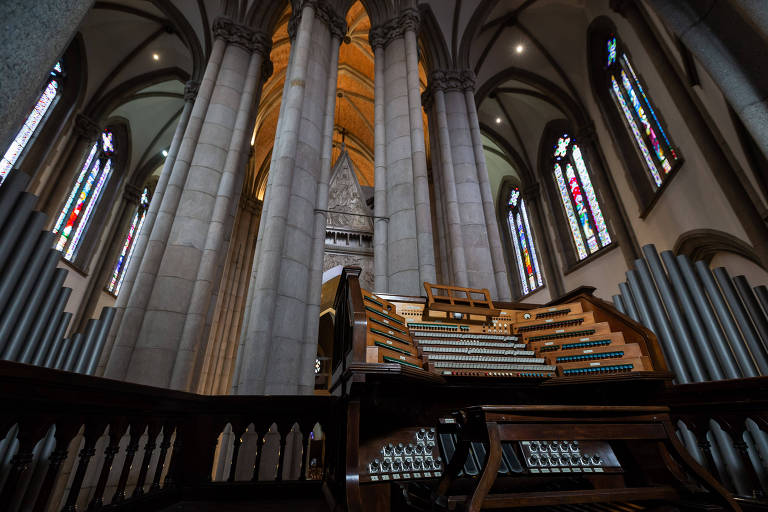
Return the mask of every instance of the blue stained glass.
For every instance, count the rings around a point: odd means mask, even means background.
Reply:
[[[523,266],[523,262],[519,246],[517,242],[519,238],[518,232],[515,224],[515,220],[513,212],[509,210],[508,215],[508,223],[512,236],[512,240],[516,255],[516,260],[523,294],[527,294],[529,290]]]
[[[607,65],[609,66],[616,61],[616,49],[617,45],[616,38],[612,36],[607,42],[607,50],[608,54]]]
[[[554,167],[555,176],[561,198],[566,214],[573,239],[576,246],[579,259],[585,259],[588,255],[582,237],[578,221],[574,213],[570,198],[570,195],[566,186],[561,167],[556,163]]]
[[[91,165],[93,159],[97,149],[97,145],[94,144],[81,170],[81,172],[59,217],[53,230],[54,234],[60,231],[63,224],[70,212],[70,208],[77,195],[84,178]]]
[[[575,143],[573,146],[573,159],[576,165],[582,187],[586,195],[592,214],[593,219],[598,231],[598,235],[602,246],[608,245],[611,241],[606,224],[603,217],[588,171],[582,157],[580,149]]]
[[[543,284],[542,276],[539,268],[537,255],[534,243],[525,205],[524,201],[521,201],[520,208],[522,212],[526,230],[529,239],[533,263],[537,280],[538,286],[542,286]]]

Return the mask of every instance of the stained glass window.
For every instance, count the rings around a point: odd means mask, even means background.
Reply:
[[[136,246],[136,242],[143,226],[146,216],[150,201],[150,193],[149,189],[145,187],[140,198],[139,204],[132,220],[129,230],[114,268],[107,289],[111,293],[116,296],[118,295],[127,269]]]
[[[516,264],[520,278],[521,289],[523,296],[543,286],[543,282],[526,208],[523,200],[520,196],[520,190],[515,187],[510,192],[508,203],[508,224],[510,231],[512,244],[514,248]]]
[[[606,68],[609,79],[611,94],[629,131],[648,172],[648,176],[655,188],[660,187],[679,159],[677,152],[670,141],[648,96],[627,55],[621,51],[621,46],[616,37],[611,35],[606,42]]]
[[[558,140],[553,150],[554,164],[554,177],[577,253],[578,259],[582,260],[611,243],[611,239],[607,227],[597,196],[591,181],[590,174],[580,148],[568,134],[563,134]]]
[[[112,159],[115,149],[112,131],[106,130],[101,134],[101,139],[94,144],[91,149],[52,231],[59,235],[56,248],[64,253],[65,259],[72,261],[75,256],[83,235],[87,229],[94,210],[114,169]]]
[[[31,139],[41,125],[51,107],[55,102],[58,97],[61,86],[62,67],[59,61],[51,71],[45,86],[34,108],[27,118],[22,127],[0,161],[0,185],[4,181],[21,155]]]

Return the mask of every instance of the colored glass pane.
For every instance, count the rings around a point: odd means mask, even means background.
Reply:
[[[614,76],[611,76],[612,86],[614,94],[629,125],[639,149],[650,172],[657,186],[661,186],[662,179],[634,119],[621,90]]]
[[[74,236],[65,254],[65,258],[69,260],[73,257],[76,250],[79,245],[80,239],[90,219],[94,206],[98,203],[105,184],[109,177],[111,169],[111,158],[106,163],[103,171],[100,175],[93,193],[86,206],[85,211],[77,226]],[[98,165],[93,167],[97,169]]]
[[[508,214],[508,223],[510,231],[512,235],[512,240],[515,251],[517,265],[523,294],[528,294],[529,289],[523,265],[523,261],[518,242],[519,238],[518,231],[515,222],[515,215],[511,210]]]
[[[564,137],[559,138],[556,147],[555,145],[555,150],[554,154],[555,158],[559,160],[561,158],[567,156],[568,147],[570,142],[570,138],[566,135],[562,136]]]
[[[99,172],[101,162],[97,160],[91,169],[84,185],[77,195],[77,199],[74,208],[70,211],[65,224],[62,229],[60,238],[57,244],[57,250],[63,250],[70,239],[76,223],[88,199]]]
[[[11,144],[0,162],[0,184],[4,181],[33,135],[39,126],[56,97],[58,93],[59,83],[55,78],[50,80],[29,116]]]
[[[615,62],[616,58],[617,42],[615,37],[611,37],[607,42],[607,65],[609,66]]]
[[[53,232],[56,233],[60,231],[64,221],[70,212],[70,208],[77,195],[84,178],[91,165],[93,159],[97,149],[97,145],[94,144],[88,156],[74,187],[71,192],[65,205],[54,227]]]
[[[595,252],[599,249],[590,220],[589,215],[581,189],[579,181],[576,177],[572,166],[569,161],[566,165],[566,175],[571,198],[575,206],[575,210],[581,227],[582,232],[587,241],[591,253]]]
[[[581,184],[581,187],[586,195],[587,199],[600,240],[601,246],[608,245],[611,241],[606,224],[603,217],[591,180],[578,145],[574,144],[572,151],[572,156],[575,163]]]
[[[656,135],[655,131],[647,117],[643,108],[624,70],[621,73],[622,83],[628,95],[635,112],[641,123],[645,129],[646,134],[650,140],[653,150],[666,173],[671,172],[671,167],[665,155],[662,147]]]
[[[525,230],[523,227],[521,213],[517,213],[515,217],[522,257],[525,275],[531,290],[536,288],[535,275],[533,264],[529,248]]]
[[[137,210],[132,220],[130,227],[111,277],[107,290],[116,295],[119,293],[125,274],[134,252],[137,240],[143,226],[150,200],[148,188],[145,188],[142,193]]]
[[[538,286],[543,286],[543,281],[542,276],[539,268],[537,255],[534,241],[532,236],[532,232],[530,226],[524,201],[521,200],[520,205],[520,209],[522,213],[526,232],[528,237],[534,267]]]
[[[555,176],[561,198],[574,242],[576,246],[579,259],[585,259],[588,255],[584,243],[578,221],[574,212],[570,197],[561,168],[560,164],[555,164],[554,168]]]
[[[520,194],[520,193],[519,189],[515,188],[511,191],[508,204],[513,207],[517,205]]]

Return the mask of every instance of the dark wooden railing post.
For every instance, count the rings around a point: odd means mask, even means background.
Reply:
[[[243,430],[242,426],[233,422],[232,425],[232,433],[234,437],[233,442],[233,451],[228,474],[227,482],[234,482],[235,480],[236,470],[239,453],[242,443],[242,438],[246,430]],[[225,456],[227,447],[222,444],[222,449],[220,452],[220,456]],[[221,439],[224,439],[223,435]]]
[[[753,497],[762,497],[763,494],[757,473],[749,456],[747,445],[743,438],[743,433],[746,429],[745,421],[746,417],[738,415],[719,415],[714,418],[721,427],[731,438],[740,458],[744,471],[744,479],[743,483],[751,490]]]
[[[9,504],[13,502],[14,497],[18,490],[18,484],[21,479],[22,475],[28,471],[33,459],[33,452],[34,444],[26,443],[20,440],[19,449],[10,461],[11,467],[4,486],[0,495],[0,504]]]
[[[104,431],[105,423],[87,423],[84,432],[84,444],[79,453],[79,459],[75,475],[72,481],[64,507],[62,508],[62,512],[77,512],[77,502],[82,485],[91,459],[95,453],[95,446],[98,439]]]
[[[104,453],[104,459],[100,474],[94,492],[92,500],[89,505],[88,510],[93,511],[100,509],[104,506],[103,496],[110,473],[115,455],[119,452],[119,444],[125,430],[125,425],[121,423],[110,425],[108,437],[109,441]]]
[[[150,487],[150,493],[161,489],[160,482],[162,475],[163,469],[166,463],[167,452],[171,445],[171,439],[173,432],[173,426],[170,422],[163,425],[162,434],[164,435],[160,445],[160,451],[155,470],[152,483]]]
[[[301,445],[302,447],[301,457],[300,472],[298,479],[301,481],[306,480],[307,465],[307,461],[310,449],[311,435],[314,426],[314,422],[304,422],[300,427],[303,436]]]
[[[283,476],[285,461],[285,455],[287,436],[291,432],[291,428],[289,427],[288,431],[285,433],[278,423],[278,432],[280,436],[279,453],[277,472],[275,480],[278,481],[283,481]]]
[[[144,486],[154,450],[156,446],[156,441],[160,428],[160,424],[154,422],[149,424],[147,431],[147,441],[135,489],[132,494],[132,497],[137,497],[144,494]]]
[[[131,423],[130,428],[130,437],[129,442],[126,448],[126,453],[122,469],[118,481],[116,490],[111,503],[113,505],[121,502],[126,499],[126,495],[125,490],[135,454],[138,449],[140,439],[143,434],[144,428],[144,424]]]
[[[266,440],[266,435],[269,431],[270,425],[265,423],[266,424],[260,425],[254,422],[255,433],[258,437],[257,438],[256,455],[254,463],[254,467],[251,481],[255,482],[259,480],[259,474],[262,455]]]

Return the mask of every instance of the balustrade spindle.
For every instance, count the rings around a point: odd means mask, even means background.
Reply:
[[[114,429],[115,433],[110,427],[109,442],[104,452],[104,459],[100,474],[94,492],[92,500],[87,511],[95,511],[103,507],[104,503],[103,496],[111,470],[112,464],[116,454],[119,452],[119,442],[122,435],[122,429]]]
[[[116,490],[112,500],[111,504],[118,504],[126,499],[125,489],[134,457],[139,445],[139,441],[143,433],[144,428],[139,428],[138,424],[130,424],[130,437],[129,442],[126,448],[126,453],[124,463],[119,478]]]
[[[280,443],[278,461],[277,470],[277,474],[275,478],[276,481],[283,481],[283,475],[285,462],[285,454],[287,438],[288,435],[291,431],[291,429],[284,433],[279,426],[277,430],[280,437]]]
[[[162,472],[166,462],[165,460],[167,455],[168,450],[171,445],[171,438],[172,426],[168,424],[163,425],[162,433],[163,437],[160,446],[160,452],[158,458],[157,463],[150,488],[150,492],[161,490],[160,481],[162,476]]]
[[[310,451],[311,433],[313,430],[313,424],[306,424],[300,427],[303,436],[301,445],[302,449],[301,454],[300,472],[298,480],[302,481],[306,480],[307,463],[307,459]]]
[[[77,512],[77,502],[82,485],[91,459],[95,454],[95,446],[98,439],[105,428],[105,424],[99,424],[95,425],[86,425],[84,436],[84,445],[79,454],[79,459],[75,475],[72,481],[64,507],[62,508],[62,512]]]
[[[62,448],[54,449],[48,459],[48,467],[43,481],[38,491],[32,511],[35,512],[44,512],[47,508],[48,503],[57,477],[61,467],[67,458],[68,454],[67,443],[61,443],[57,438],[57,446],[63,444]]]
[[[265,445],[266,441],[266,434],[269,430],[269,426],[265,426],[259,427],[255,425],[255,432],[258,437],[257,439],[256,454],[254,464],[254,468],[251,480],[253,483],[259,480],[260,467],[263,449]]]
[[[239,452],[243,442],[242,438],[246,431],[247,433],[247,427],[244,431],[242,427],[238,427],[233,424],[233,432],[234,436],[233,445],[234,443],[230,467],[228,477],[226,481],[229,482],[234,482],[236,473],[237,463],[239,455]]]
[[[10,463],[11,467],[0,496],[0,504],[7,504],[12,502],[18,489],[18,484],[21,480],[23,475],[29,470],[30,466],[34,459],[33,449],[34,443],[30,447],[29,443],[20,442],[17,453],[12,457]]]
[[[147,431],[147,442],[145,445],[145,449],[135,489],[132,494],[134,498],[144,494],[144,486],[154,450],[156,446],[156,440],[160,430],[160,425],[153,423],[148,426]]]

